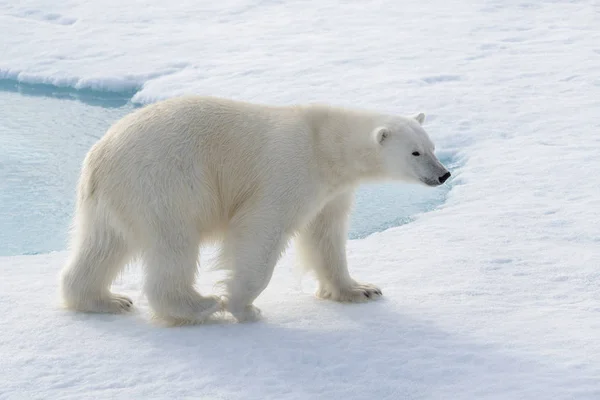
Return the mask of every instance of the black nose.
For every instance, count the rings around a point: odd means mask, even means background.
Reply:
[[[439,182],[443,184],[451,175],[451,174],[452,173],[448,172],[446,173],[440,177],[439,178]]]

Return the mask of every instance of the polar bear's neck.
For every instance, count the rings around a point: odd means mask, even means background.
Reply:
[[[319,171],[324,182],[333,189],[353,188],[364,181],[376,180],[381,177],[383,169],[371,135],[383,116],[377,114],[366,112],[319,105],[313,105],[304,108],[305,115],[311,129],[313,146]]]

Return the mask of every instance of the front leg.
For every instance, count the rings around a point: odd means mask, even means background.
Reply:
[[[331,200],[311,222],[301,231],[296,240],[299,256],[304,267],[314,271],[319,282],[318,297],[344,302],[362,302],[379,298],[382,294],[381,290],[374,285],[358,283],[350,277],[347,266],[346,252],[347,230],[348,218],[352,203],[353,193],[349,192],[338,196]]]
[[[225,282],[227,292],[224,297],[223,302],[226,309],[240,322],[259,320],[261,314],[260,310],[253,305],[253,301],[258,297],[267,286],[272,276],[274,268],[285,247],[286,235],[280,225],[281,221],[276,218],[267,219],[268,211],[260,211],[251,216],[231,222],[224,244],[220,262],[225,268],[230,270],[231,274]]]

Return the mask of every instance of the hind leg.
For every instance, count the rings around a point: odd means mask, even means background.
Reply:
[[[160,236],[153,239],[143,255],[146,271],[144,289],[150,305],[154,312],[155,316],[173,324],[201,323],[212,314],[221,309],[221,300],[215,296],[204,297],[194,289],[194,285],[198,268],[199,246],[199,238],[194,229],[186,229],[185,223],[176,224],[168,224],[179,228],[164,228],[160,230]]]
[[[68,308],[85,312],[116,313],[129,310],[132,306],[132,301],[128,297],[111,293],[110,286],[129,259],[130,254],[125,241],[108,223],[105,218],[96,214],[95,210],[90,210],[88,205],[84,205],[83,209],[78,213],[76,222],[78,226],[74,240],[74,246],[70,260],[61,273],[61,292],[64,304]]]

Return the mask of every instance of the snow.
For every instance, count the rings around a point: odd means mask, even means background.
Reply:
[[[189,92],[280,104],[317,101],[403,113],[426,112],[426,125],[442,154],[451,154],[462,161],[444,205],[406,225],[348,243],[351,269],[356,278],[382,286],[384,300],[364,305],[333,304],[312,297],[313,281],[295,276],[293,249],[282,259],[271,284],[257,302],[266,319],[256,324],[213,323],[204,326],[165,328],[150,323],[137,264],[115,284],[115,291],[133,296],[138,312],[125,316],[74,315],[57,307],[56,278],[67,253],[0,258],[0,399],[33,398],[119,398],[302,399],[335,397],[355,399],[600,399],[600,188],[600,144],[598,111],[600,104],[600,15],[596,1],[515,2],[511,1],[457,2],[334,1],[313,2],[262,0],[103,2],[26,0],[17,2],[0,1],[1,46],[0,78],[83,89],[134,92],[133,102],[144,103]],[[212,292],[209,249],[199,288]]]

